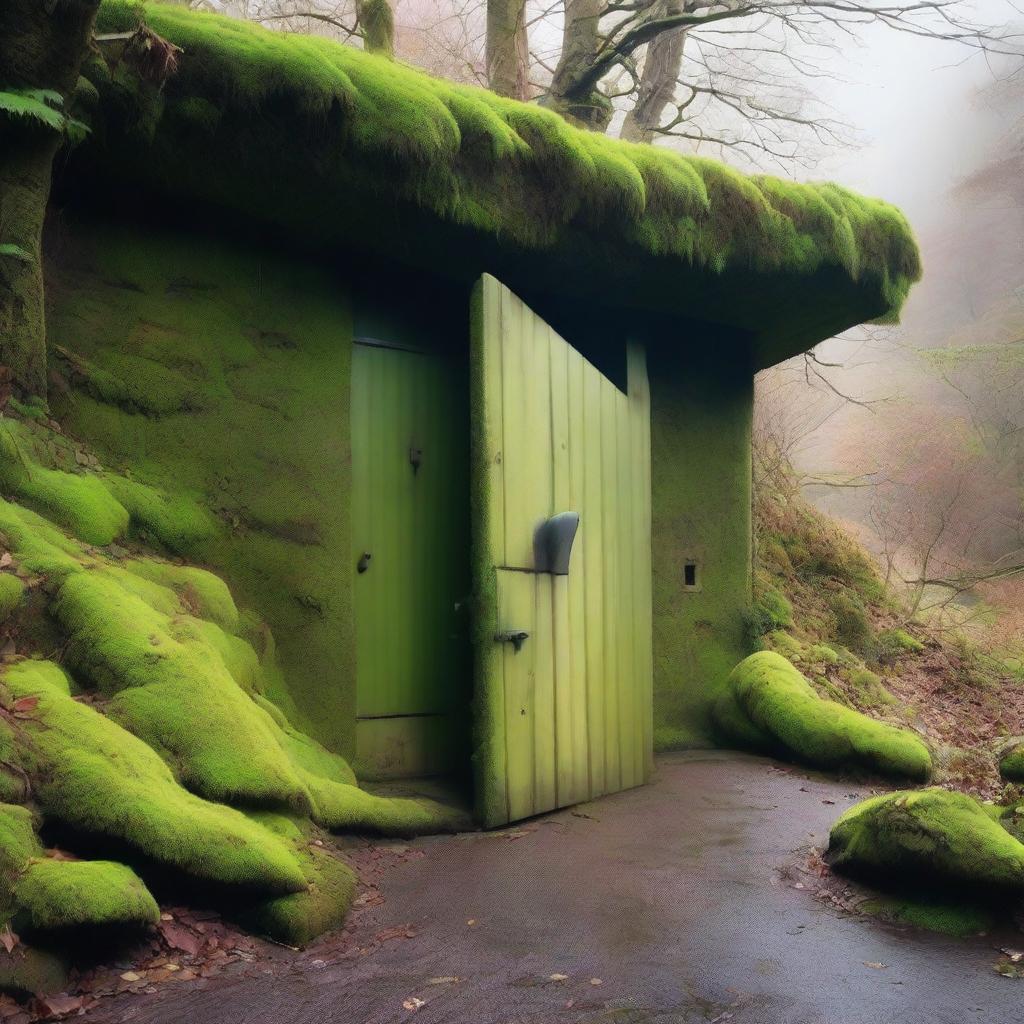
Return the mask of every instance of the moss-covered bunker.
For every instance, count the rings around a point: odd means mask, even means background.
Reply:
[[[353,550],[352,355],[355,341],[389,347],[468,360],[471,286],[485,272],[499,277],[621,388],[627,342],[646,348],[650,385],[655,737],[661,747],[712,741],[712,710],[744,649],[743,618],[750,591],[750,428],[753,372],[862,320],[894,316],[920,270],[916,246],[899,211],[835,187],[742,176],[717,163],[579,132],[548,111],[446,83],[352,49],[165,5],[103,0],[99,27],[111,33],[145,22],[182,49],[179,70],[158,93],[115,60],[91,59],[75,102],[92,135],[60,163],[47,245],[51,405],[20,407],[0,425],[0,525],[14,569],[0,574],[0,615],[25,615],[31,655],[63,650],[61,667],[33,658],[6,668],[0,693],[8,744],[29,778],[43,825],[88,838],[139,873],[84,862],[78,873],[103,915],[143,922],[152,912],[142,881],[152,866],[249,892],[246,921],[299,942],[340,919],[352,891],[352,875],[310,842],[316,828],[416,832],[455,824],[457,819],[425,801],[384,801],[357,787],[351,770],[358,705],[352,585],[372,553]],[[32,887],[20,873],[5,886],[11,912],[46,920],[46,866]],[[459,598],[460,614],[484,621],[479,593]],[[24,860],[40,856],[17,808],[10,820],[26,835]],[[414,475],[423,454],[412,438],[404,450]],[[4,800],[21,804],[27,796],[12,776]]]

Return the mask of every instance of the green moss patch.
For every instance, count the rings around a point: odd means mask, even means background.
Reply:
[[[895,925],[906,926],[947,935],[958,938],[965,938],[991,930],[997,920],[997,914],[989,907],[982,904],[951,900],[948,894],[940,891],[934,894],[924,894],[916,896],[900,896],[882,895],[868,899],[858,904],[857,911]]]
[[[999,772],[1004,779],[1014,782],[1024,782],[1024,739],[1018,739],[1005,747],[999,759]]]
[[[872,798],[849,809],[832,826],[827,859],[836,869],[890,882],[909,879],[919,882],[926,880],[978,890],[1024,890],[1024,845],[1006,831],[980,803],[967,795],[935,789],[919,791],[902,791]]]
[[[85,926],[104,926],[139,927],[156,922],[160,918],[157,904],[139,877],[126,865],[105,861],[79,861],[48,857],[35,832],[33,813],[24,807],[0,804],[0,887],[3,897],[4,921],[18,931],[48,931]]]
[[[7,621],[20,604],[25,591],[25,587],[21,580],[11,573],[0,573],[0,624]]]
[[[36,948],[21,943],[9,953],[0,948],[0,990],[26,995],[58,993],[65,989],[69,976],[69,965],[64,958],[52,952]]]
[[[292,946],[304,946],[320,934],[340,926],[349,908],[356,889],[356,876],[350,867],[335,854],[321,846],[308,828],[288,817],[263,813],[257,816],[257,820],[289,845],[301,865],[308,884],[306,891],[250,904],[238,916],[240,921],[251,930]]]
[[[84,472],[76,473],[51,469],[37,461],[29,446],[29,434],[18,421],[6,420],[0,426],[0,488],[59,524],[66,527],[82,540],[92,544],[105,545],[120,537],[128,527],[129,515],[122,505],[114,498],[96,475]]]
[[[817,767],[859,770],[920,780],[929,778],[932,761],[927,747],[911,732],[885,724],[818,696],[804,677],[783,656],[766,650],[748,657],[736,667],[714,709],[716,723],[726,741],[756,750],[788,756]]]

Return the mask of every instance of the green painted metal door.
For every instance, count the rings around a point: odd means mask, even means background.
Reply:
[[[446,773],[468,758],[466,735],[468,616],[465,599],[468,592],[467,429],[465,378],[451,357],[358,341],[354,346],[352,377],[353,542],[357,667],[357,767],[365,777],[397,777]]]
[[[643,350],[627,348],[627,393],[622,392],[496,279],[485,275],[476,288],[471,358],[476,588],[484,604],[478,643],[476,714],[479,813],[486,826],[494,826],[640,784],[649,778],[652,761],[651,538],[649,396]],[[534,537],[538,525],[564,510],[581,515],[567,576],[535,572]],[[519,647],[498,637],[523,632],[529,634]]]

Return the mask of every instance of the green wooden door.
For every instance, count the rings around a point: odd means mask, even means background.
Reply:
[[[485,825],[493,826],[637,785],[648,779],[652,761],[651,543],[649,396],[643,350],[628,348],[628,393],[622,392],[498,281],[486,275],[477,286],[471,356],[476,588],[484,603],[478,645],[476,715],[479,810]],[[550,515],[578,511],[580,523],[566,577],[534,571],[534,532]],[[499,636],[513,632],[529,633],[519,650]]]
[[[353,542],[357,667],[357,767],[366,778],[438,774],[449,771],[468,758],[465,730],[468,680],[466,596],[468,592],[467,425],[464,376],[450,357],[358,341],[354,347],[352,377]]]

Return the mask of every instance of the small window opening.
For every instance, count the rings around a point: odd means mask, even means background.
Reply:
[[[685,588],[690,589],[698,589],[698,566],[696,562],[686,562],[684,565],[683,576],[683,580]]]

